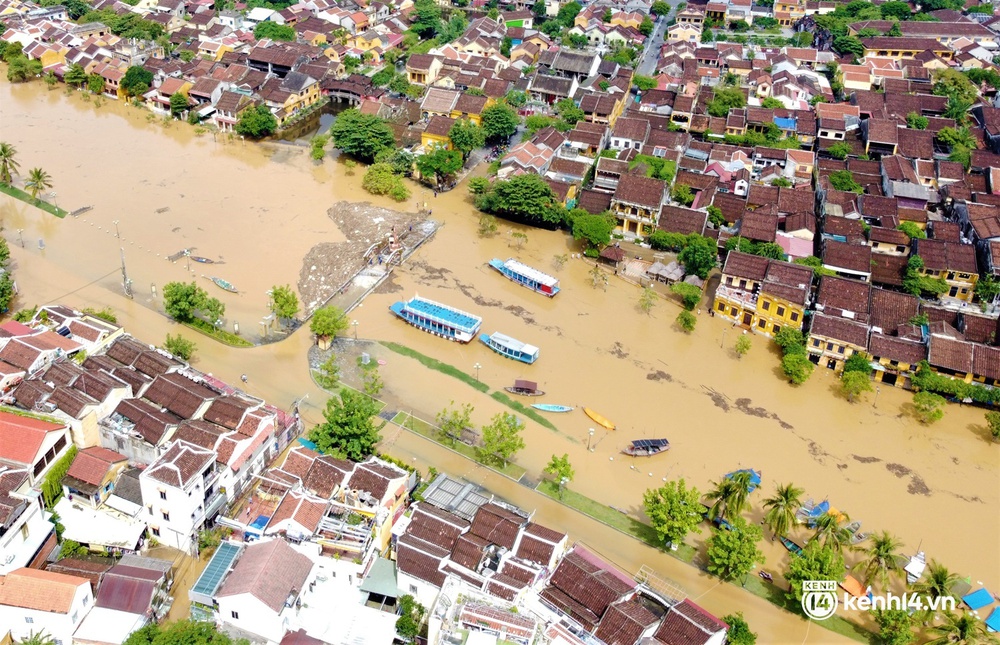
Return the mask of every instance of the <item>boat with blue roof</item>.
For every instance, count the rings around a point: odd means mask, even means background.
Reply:
[[[514,258],[510,258],[505,261],[495,258],[489,262],[489,266],[514,282],[543,295],[550,297],[555,296],[560,290],[558,279],[522,263]]]
[[[480,335],[480,340],[489,347],[501,355],[524,363],[531,364],[535,362],[538,358],[540,350],[536,347],[523,342],[506,335],[499,332],[495,332],[491,335],[486,333]]]
[[[483,318],[428,299],[415,296],[408,301],[398,301],[390,306],[390,310],[396,315],[408,323],[424,331],[443,338],[464,343],[470,342],[477,334],[482,323]]]

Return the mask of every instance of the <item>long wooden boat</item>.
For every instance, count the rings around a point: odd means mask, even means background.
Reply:
[[[492,334],[480,334],[480,340],[494,351],[504,356],[524,363],[531,364],[535,362],[539,356],[539,348],[520,341],[499,332],[495,332]]]
[[[510,258],[505,261],[495,258],[489,262],[489,266],[493,268],[512,281],[543,295],[553,297],[560,291],[558,279],[522,263],[514,258]]]
[[[781,543],[788,551],[794,555],[801,555],[804,549],[790,539],[784,536],[780,538]]]
[[[524,396],[541,396],[545,394],[545,392],[538,389],[536,382],[526,380],[516,379],[514,385],[505,387],[505,390],[513,394]]]
[[[562,413],[572,411],[575,407],[555,404],[547,404],[542,403],[538,404],[532,404],[531,407],[542,411],[558,413]]]
[[[608,430],[616,430],[616,425],[605,417],[589,408],[585,407],[583,409],[585,413],[589,417],[595,422]]]
[[[664,438],[659,439],[649,439],[633,440],[629,446],[625,448],[622,452],[627,455],[634,456],[652,456],[669,450],[670,446],[669,441]]]
[[[199,263],[208,264],[213,264],[216,262],[211,259],[199,256],[189,256],[191,260]]]
[[[391,311],[406,322],[424,331],[440,337],[464,343],[470,342],[478,332],[482,322],[482,318],[446,305],[429,300],[415,295],[410,301],[398,301],[390,306]]]
[[[233,293],[238,293],[238,289],[231,283],[221,278],[213,276],[208,278],[220,288],[226,291]]]

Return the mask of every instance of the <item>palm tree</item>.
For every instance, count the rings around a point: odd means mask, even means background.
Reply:
[[[52,636],[43,631],[36,632],[30,632],[28,637],[18,641],[18,645],[54,645],[55,642]]]
[[[801,500],[804,490],[796,487],[792,484],[784,485],[778,484],[774,495],[764,501],[764,507],[768,509],[764,517],[764,521],[773,532],[772,541],[775,536],[780,537],[786,535],[796,520],[796,514],[802,504]]]
[[[752,480],[752,472],[748,470],[740,470],[729,477],[737,486],[737,490],[734,494],[731,506],[733,507],[736,514],[740,514],[749,506],[748,497],[753,487]]]
[[[935,636],[924,645],[983,645],[997,642],[987,631],[985,623],[973,615],[966,613],[959,615],[948,612],[945,616],[945,622],[941,624],[932,626],[927,630]]]
[[[28,188],[33,199],[37,199],[39,193],[44,191],[52,186],[51,176],[41,168],[34,168],[29,171],[28,178],[25,183],[25,187]]]
[[[862,550],[866,557],[854,567],[861,570],[866,587],[874,580],[877,580],[884,589],[888,587],[890,574],[897,573],[901,570],[900,561],[901,556],[898,551],[902,544],[900,540],[886,531],[870,536],[870,545]]]
[[[849,521],[849,517],[844,513],[834,514],[827,512],[816,518],[814,540],[821,541],[824,547],[829,546],[840,554],[850,543],[853,534],[841,523]]]
[[[18,172],[19,166],[15,158],[17,152],[14,146],[5,142],[0,142],[0,182],[7,184],[11,184],[13,175]]]
[[[924,595],[931,599],[953,596],[953,590],[960,580],[958,575],[950,572],[945,566],[932,559],[928,566],[926,576],[920,581],[913,585],[913,589],[916,593]]]
[[[972,107],[972,103],[955,97],[949,97],[943,115],[947,118],[951,118],[955,120],[959,126],[963,125],[967,122],[968,116],[967,112]]]
[[[742,510],[741,506],[737,506],[737,502],[741,497],[739,486],[733,479],[728,478],[724,478],[719,482],[714,484],[714,489],[706,495],[707,499],[714,501],[709,510],[709,518],[713,520],[720,518],[725,519],[735,514],[739,514]],[[745,499],[745,490],[743,494],[743,499]]]

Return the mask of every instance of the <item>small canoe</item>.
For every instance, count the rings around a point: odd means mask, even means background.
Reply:
[[[583,409],[586,415],[592,419],[595,422],[608,430],[615,430],[616,428],[615,424],[603,416],[589,408],[585,407]]]
[[[788,551],[794,555],[801,555],[804,549],[790,539],[786,537],[782,536],[780,540],[782,544]]]
[[[662,439],[645,439],[632,441],[631,444],[622,451],[624,454],[632,456],[652,456],[669,450],[670,446],[669,441],[664,438]]]
[[[232,293],[238,293],[238,289],[231,283],[221,278],[215,277],[214,276],[209,279],[222,289]]]
[[[199,263],[208,264],[213,264],[216,262],[211,259],[199,256],[189,256],[191,260]]]
[[[532,404],[531,407],[542,411],[560,413],[572,411],[574,408],[570,406],[559,405],[555,404],[543,404]]]

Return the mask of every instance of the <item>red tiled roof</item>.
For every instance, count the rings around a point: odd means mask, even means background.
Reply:
[[[96,486],[101,484],[113,464],[120,462],[127,461],[127,457],[105,448],[99,447],[88,447],[78,452],[66,474],[76,479]]]
[[[66,426],[47,422],[32,418],[0,411],[0,458],[10,461],[17,464],[32,465],[48,433],[56,431],[65,430]]]
[[[81,585],[89,585],[89,581],[85,578],[29,568],[21,568],[7,574],[0,587],[0,605],[68,615],[71,610],[76,593]]]
[[[292,549],[283,539],[275,539],[270,541],[253,543],[246,547],[232,571],[217,594],[220,598],[243,594],[251,594],[275,612],[280,612],[289,596],[294,592],[302,592],[306,581],[313,565],[309,558]]]
[[[929,348],[928,361],[932,366],[951,370],[960,374],[965,374],[973,371],[973,362],[974,344],[964,341],[931,334],[929,341]]]

